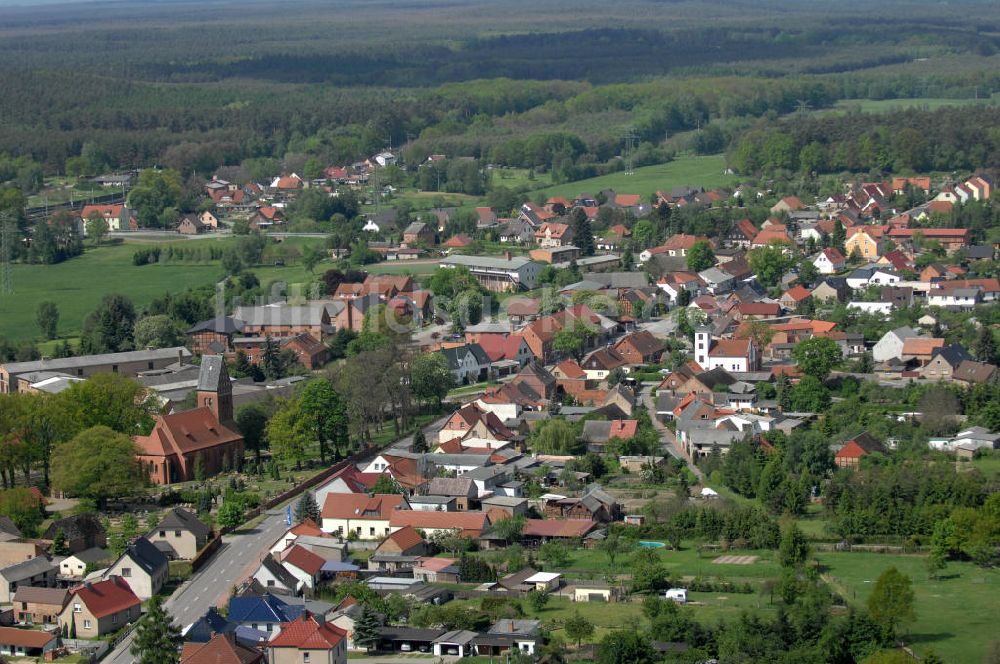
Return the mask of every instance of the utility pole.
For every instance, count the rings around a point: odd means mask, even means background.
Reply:
[[[806,100],[802,99],[798,100],[796,110],[800,115],[804,115],[808,113],[811,109],[811,104]]]

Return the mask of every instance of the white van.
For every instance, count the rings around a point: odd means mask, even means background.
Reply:
[[[673,601],[679,604],[685,604],[687,600],[686,588],[672,588],[665,591],[662,595],[664,599]]]

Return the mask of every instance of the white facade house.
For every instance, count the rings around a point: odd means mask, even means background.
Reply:
[[[811,261],[819,273],[825,275],[830,275],[844,269],[845,263],[844,257],[837,250],[827,248],[819,252],[813,257]]]
[[[939,289],[934,289],[928,292],[928,306],[934,306],[964,309],[970,309],[981,302],[980,294],[980,290],[976,288],[956,288],[947,290]]]
[[[438,266],[446,268],[466,267],[475,278],[488,290],[498,292],[515,291],[521,289],[533,289],[537,284],[538,275],[544,265],[540,263],[523,257],[502,257],[461,255],[455,254],[441,260]]]
[[[503,422],[515,419],[520,416],[521,408],[519,404],[512,402],[496,403],[498,402],[488,402],[480,398],[475,403],[478,407],[484,411],[493,413]]]
[[[889,286],[893,286],[898,285],[901,280],[900,276],[894,272],[880,269],[876,269],[868,281],[868,285]]]
[[[695,333],[695,360],[706,372],[715,368],[722,368],[730,372],[740,372],[744,373],[756,370],[758,366],[757,350],[752,341],[748,339],[737,339],[713,340],[711,330],[706,327],[698,327]]]
[[[897,359],[902,356],[903,346],[905,339],[920,336],[919,332],[909,327],[901,327],[885,333],[881,339],[874,346],[872,352],[874,361],[879,362],[884,362],[893,359]]]
[[[893,307],[892,302],[872,301],[850,301],[847,306],[849,309],[853,309],[861,311],[865,313],[882,315],[886,316],[890,315]]]

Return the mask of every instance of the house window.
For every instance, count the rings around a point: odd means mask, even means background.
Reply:
[[[90,629],[91,627],[91,620],[87,619],[85,619],[84,622],[84,629]]]
[[[160,530],[159,533],[159,537],[165,537],[166,535],[165,531],[164,530]]]
[[[174,536],[177,537],[181,537],[181,530],[175,530],[174,532]]]
[[[123,578],[130,578],[131,576],[131,568],[127,567],[123,567],[121,570],[121,574]]]
[[[118,365],[112,365],[112,372],[114,373],[118,373]]]
[[[370,527],[370,536],[374,536],[375,534],[375,529],[374,527]]]
[[[273,579],[269,579],[268,581],[267,579],[267,587],[273,587],[275,586],[275,582]]]
[[[154,368],[154,363],[150,361],[149,363],[148,361],[148,370],[153,370]]]
[[[76,613],[80,613],[82,612],[82,608],[80,604],[76,603],[73,608],[73,612]]]
[[[112,617],[112,624],[117,624],[118,620],[118,614],[113,614]]]
[[[310,653],[308,652],[303,652],[303,662],[304,664],[308,664],[310,661]]]

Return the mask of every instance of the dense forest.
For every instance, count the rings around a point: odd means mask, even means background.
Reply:
[[[986,2],[975,11],[944,15],[934,4],[914,1],[839,4],[779,2],[732,12],[729,3],[709,2],[543,3],[506,0],[500,3],[454,2],[444,5],[388,0],[384,2],[302,3],[280,9],[254,1],[249,11],[220,2],[195,7],[184,3],[116,3],[114,11],[93,11],[95,4],[0,9],[0,87],[0,154],[29,159],[48,175],[166,164],[186,176],[257,158],[277,158],[293,168],[312,156],[327,164],[350,162],[388,146],[404,148],[404,156],[414,164],[433,153],[475,157],[501,164],[555,171],[559,182],[586,177],[621,153],[625,130],[635,131],[637,164],[664,162],[677,151],[739,154],[742,144],[757,146],[760,135],[787,129],[772,123],[798,109],[823,109],[842,99],[944,97],[963,99],[1000,92],[999,8]],[[834,117],[794,121],[794,146],[776,159],[741,164],[741,171],[894,167],[899,163],[963,169],[980,155],[960,150],[909,159],[836,159],[837,145],[817,159],[811,136],[829,131],[829,141],[846,132],[878,133],[862,119]],[[894,29],[883,29],[889,15]]]

